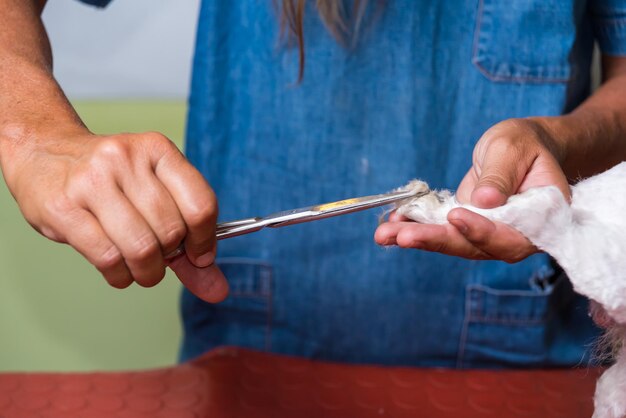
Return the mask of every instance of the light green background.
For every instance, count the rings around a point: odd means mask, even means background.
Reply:
[[[175,363],[181,332],[178,313],[178,299],[181,286],[171,271],[160,285],[147,289],[134,285],[122,291],[109,287],[96,270],[68,246],[53,243],[38,234],[25,222],[4,183],[0,181],[0,371],[17,370],[65,371],[96,370],[139,369]],[[79,113],[89,128],[97,133],[138,132],[154,130],[164,133],[180,146],[182,142],[185,118],[185,106],[183,102],[81,102],[75,104]]]

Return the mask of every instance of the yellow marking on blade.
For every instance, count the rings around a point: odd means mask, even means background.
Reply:
[[[359,202],[361,200],[357,198],[350,198],[352,199],[347,199],[335,202],[328,203],[316,206],[314,209],[316,210],[323,211],[334,209]]]

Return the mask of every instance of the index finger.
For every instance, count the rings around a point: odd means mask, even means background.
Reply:
[[[422,224],[411,221],[401,221],[381,224],[376,231],[375,236],[376,242],[381,245],[390,245],[394,244],[404,248],[412,248],[471,259],[488,259],[492,258],[468,241],[455,227],[450,224]]]
[[[520,261],[533,253],[537,252],[537,248],[521,233],[512,227],[503,223],[492,221],[478,214],[463,208],[455,208],[449,212],[448,219],[471,244],[485,253],[491,255],[491,258],[502,260],[510,263]]]
[[[155,169],[155,174],[171,194],[179,209],[187,228],[187,235],[185,239],[185,250],[190,261],[197,267],[205,267],[210,265],[214,262],[216,248],[215,231],[218,211],[217,200],[213,191],[200,172],[193,167],[176,148],[160,157]]]

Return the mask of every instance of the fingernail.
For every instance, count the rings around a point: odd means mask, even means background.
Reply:
[[[468,227],[466,223],[464,221],[457,219],[453,219],[455,220],[450,220],[450,221],[461,233],[465,235],[468,231]]]
[[[196,259],[196,263],[198,267],[207,267],[214,263],[215,258],[215,254],[213,252],[209,252],[200,256]]]

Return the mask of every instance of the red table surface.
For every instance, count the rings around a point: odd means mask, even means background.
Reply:
[[[397,367],[360,366],[320,362],[235,348],[226,347],[214,350],[191,362],[168,368],[144,371],[83,373],[0,373],[0,418],[48,418],[59,417],[118,418],[177,417],[183,418],[226,417],[266,418],[351,417],[423,417],[427,418],[450,417],[533,417],[589,418],[592,413],[592,394],[601,369],[589,369],[502,371],[422,369]]]

